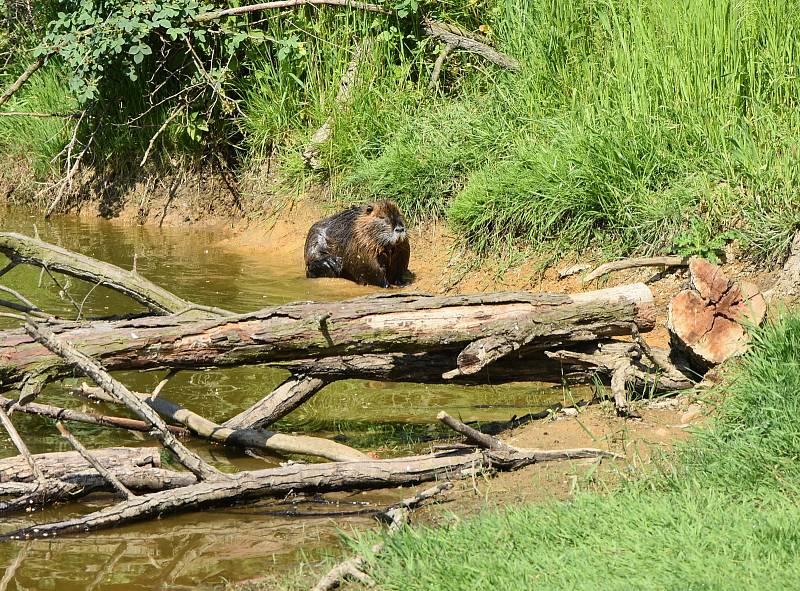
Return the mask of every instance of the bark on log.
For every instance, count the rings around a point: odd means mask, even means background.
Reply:
[[[265,427],[285,416],[308,400],[328,384],[325,380],[300,374],[293,374],[264,398],[246,410],[223,423],[223,427],[235,429],[242,428],[256,429]]]
[[[746,326],[758,326],[766,316],[766,304],[763,296],[755,285],[747,282],[734,282],[727,278],[719,267],[703,259],[694,257],[689,264],[691,288],[681,292],[670,300],[668,328],[670,332],[672,346],[675,351],[685,354],[696,369],[702,372],[734,356],[742,354],[748,348],[749,338]]]
[[[93,283],[102,285],[126,295],[144,306],[153,313],[162,315],[178,313],[187,310],[193,310],[196,305],[173,294],[135,273],[116,266],[30,237],[15,233],[0,233],[0,252],[16,264],[28,264],[41,267]],[[196,313],[188,312],[186,316],[203,317],[221,315],[226,311],[219,310],[216,315],[204,308]]]
[[[129,447],[113,447],[108,448],[92,450],[94,457],[106,468],[113,469],[118,466],[161,467],[160,448],[150,447],[135,448]],[[46,478],[58,479],[69,474],[91,470],[91,466],[83,459],[77,451],[37,454],[33,456],[35,462]],[[9,482],[33,482],[35,478],[26,460],[20,456],[0,459],[0,483]]]
[[[218,367],[361,354],[462,350],[472,342],[488,337],[504,337],[514,350],[541,350],[630,333],[635,324],[641,333],[653,329],[655,314],[652,292],[642,283],[571,295],[559,294],[501,293],[457,296],[424,296],[396,293],[338,302],[290,304],[230,318],[194,320],[172,317],[149,318],[112,322],[94,322],[78,327],[53,325],[52,330],[110,370],[156,367]],[[0,392],[22,386],[31,375],[68,375],[66,363],[21,330],[0,331]]]
[[[594,449],[542,450],[521,449],[508,452],[501,450],[459,450],[449,452],[383,460],[313,464],[293,464],[285,467],[238,473],[226,480],[206,481],[171,491],[158,492],[138,497],[86,515],[64,521],[27,527],[1,535],[0,540],[40,538],[71,533],[84,532],[117,526],[150,517],[249,499],[283,496],[290,492],[324,492],[341,490],[368,489],[412,485],[442,478],[455,478],[474,474],[476,470],[514,470],[537,462],[559,460],[615,456],[609,452]]]

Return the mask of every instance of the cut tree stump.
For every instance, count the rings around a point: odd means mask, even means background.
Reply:
[[[693,367],[702,372],[746,351],[749,341],[748,326],[759,326],[766,314],[766,301],[755,284],[747,282],[735,282],[726,277],[719,267],[703,259],[694,257],[689,262],[690,288],[680,292],[670,301],[668,327],[674,352],[685,354]]]

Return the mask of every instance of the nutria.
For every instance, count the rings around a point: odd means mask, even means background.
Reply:
[[[383,287],[401,284],[408,265],[410,250],[404,219],[396,205],[392,201],[384,200],[369,205],[355,206],[317,222],[310,228],[305,245],[306,277],[341,277],[363,284],[374,284]]]

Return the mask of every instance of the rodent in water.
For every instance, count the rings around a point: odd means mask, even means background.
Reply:
[[[410,250],[405,221],[396,204],[388,200],[382,200],[368,205],[354,206],[317,222],[310,228],[305,244],[305,264],[307,277],[341,277],[363,284],[372,284],[384,287],[402,284],[409,262]]]

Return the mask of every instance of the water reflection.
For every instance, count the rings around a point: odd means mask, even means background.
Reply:
[[[235,581],[291,566],[299,551],[307,553],[336,541],[336,528],[371,526],[370,517],[299,519],[266,514],[264,504],[253,507],[188,514],[76,538],[0,545],[0,567],[5,567],[0,589],[94,589],[213,588],[224,580]],[[0,209],[0,230],[33,234],[35,223],[42,239],[130,269],[135,259],[138,273],[189,300],[242,312],[296,300],[333,300],[375,291],[340,280],[307,280],[303,274],[301,254],[267,253],[250,254],[218,246],[220,232],[193,228],[176,229],[128,226],[103,220],[62,216],[44,224],[41,217]],[[561,390],[527,384],[475,387],[440,386],[343,381],[330,386],[279,424],[281,430],[342,437],[348,444],[366,449],[379,448],[383,456],[424,448],[427,434],[435,435],[434,418],[440,409],[466,420],[501,420],[538,410],[561,396]],[[259,367],[244,367],[221,370],[181,372],[169,382],[162,395],[220,423],[262,397],[287,376],[282,370]],[[2,283],[22,292],[45,310],[74,318],[74,307],[37,268],[19,267],[2,277]],[[128,298],[106,289],[59,277],[77,303],[83,303],[85,314],[96,316],[140,310]],[[276,466],[278,458],[256,458],[226,447],[190,441],[189,445],[215,466],[226,471]],[[67,450],[50,421],[17,413],[14,418],[34,453]],[[114,445],[154,445],[152,439],[140,433],[75,424],[70,427],[81,440],[95,447]],[[40,397],[40,402],[108,414],[124,414],[120,408],[76,399],[67,388],[83,380],[79,378],[48,386]],[[74,504],[3,521],[3,532],[31,522],[43,522],[93,510],[107,503],[109,497],[99,496]],[[161,379],[163,372],[118,372],[117,377],[134,390],[149,391]],[[374,502],[392,503],[402,496],[402,490],[356,496]],[[17,453],[8,440],[0,435],[0,458]],[[0,328],[14,325],[0,318]]]

